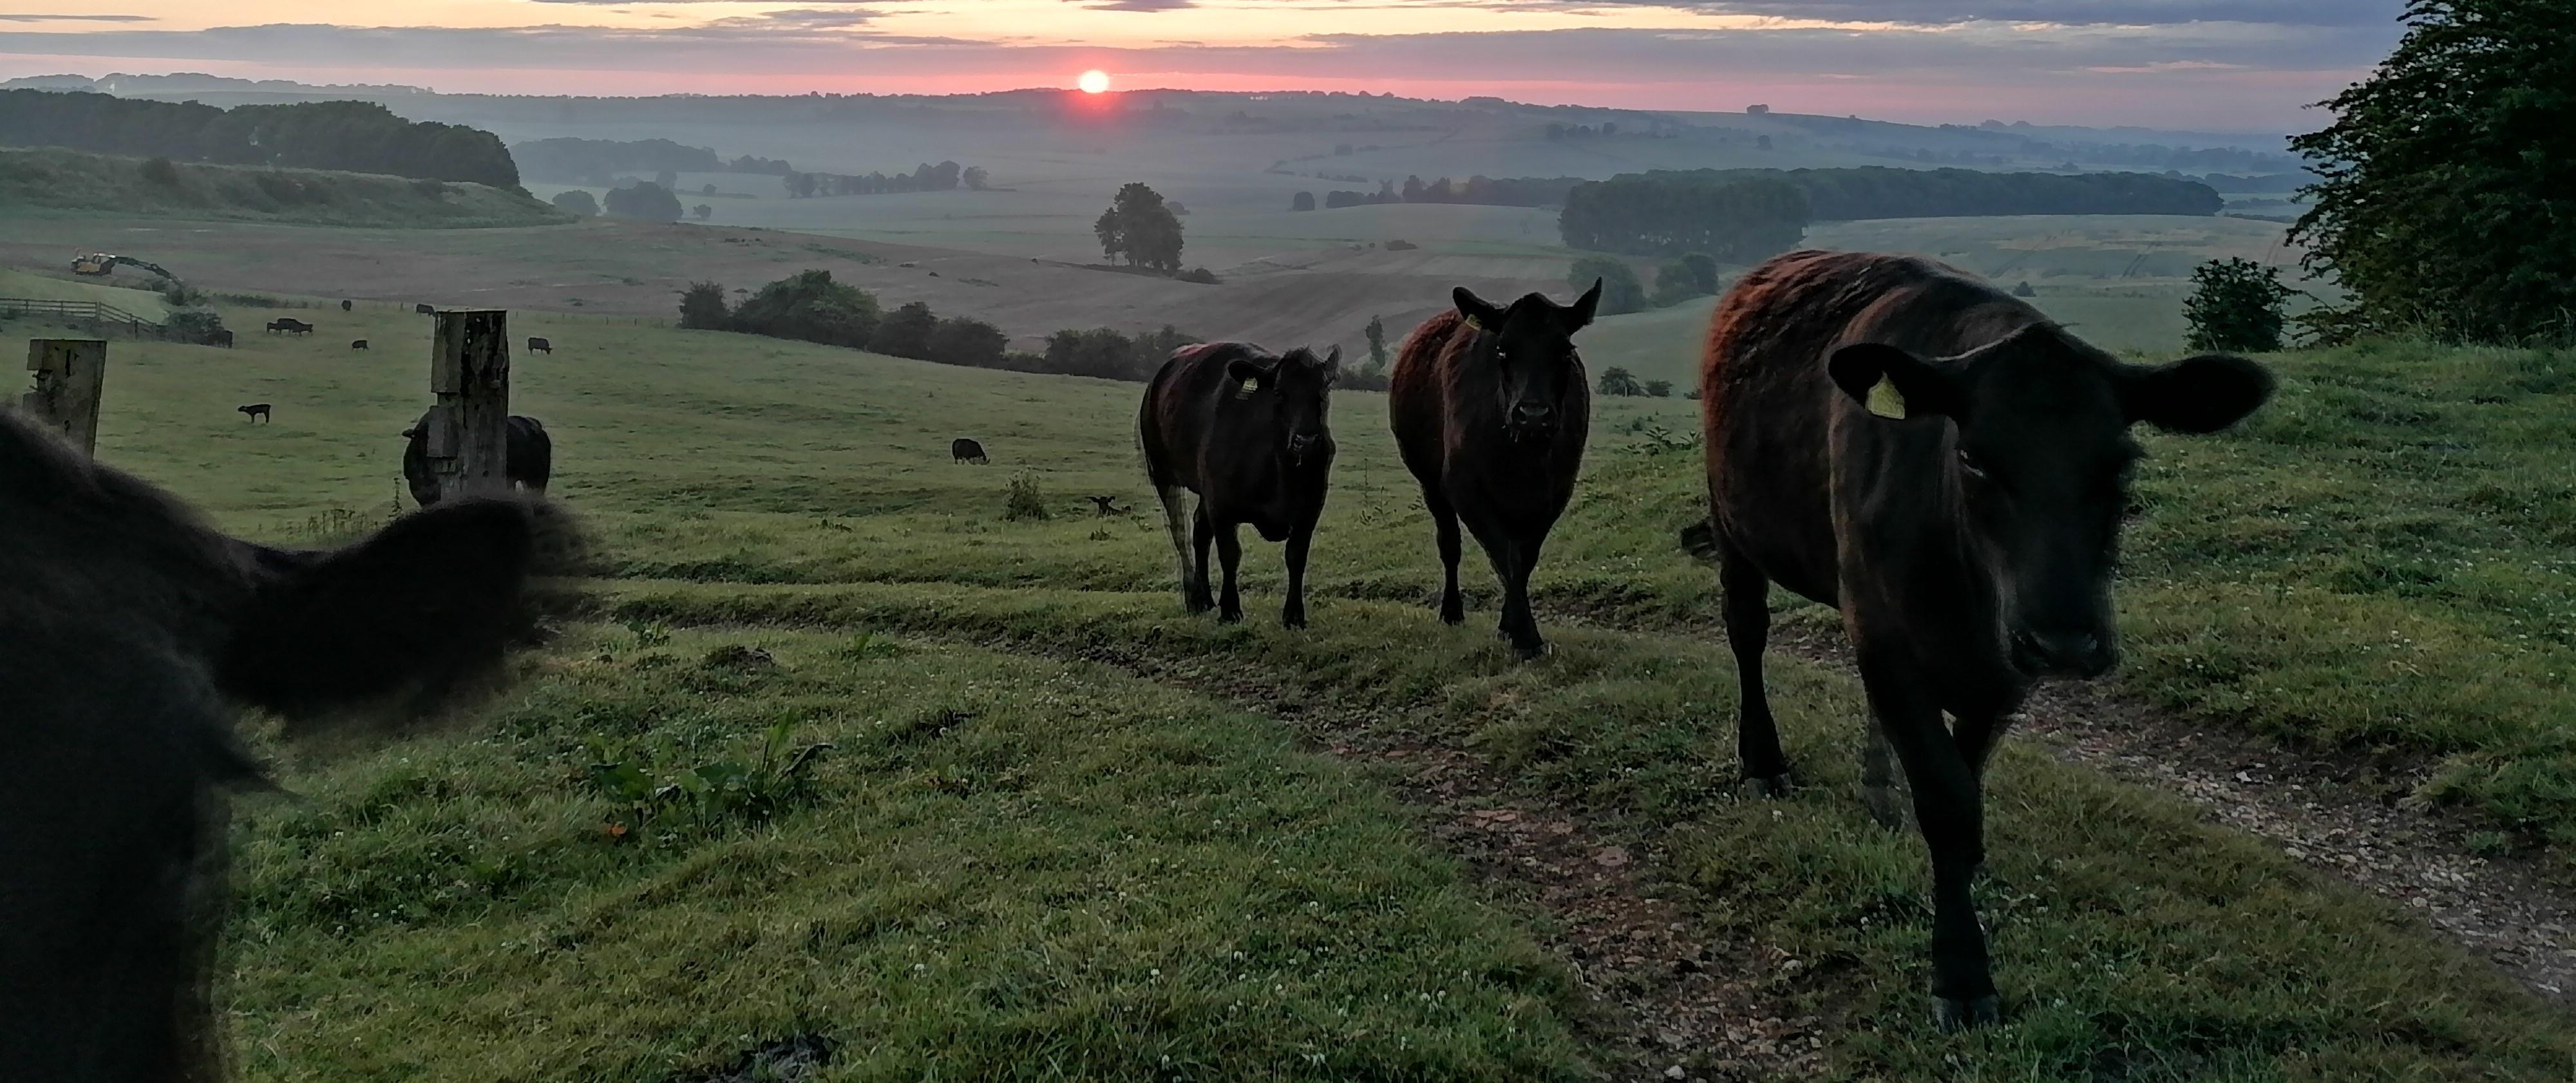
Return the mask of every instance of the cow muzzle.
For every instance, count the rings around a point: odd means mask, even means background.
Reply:
[[[1515,442],[1537,442],[1552,439],[1558,430],[1558,422],[1555,409],[1546,403],[1524,402],[1513,405],[1506,424],[1507,435]]]
[[[2023,674],[2033,677],[2095,678],[2109,672],[2117,662],[2117,652],[2104,636],[2088,631],[2046,631],[2019,627],[2011,632],[2009,645],[2012,665]]]

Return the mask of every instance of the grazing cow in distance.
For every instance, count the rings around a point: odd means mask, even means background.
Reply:
[[[224,880],[229,792],[266,786],[262,767],[235,734],[236,711],[252,706],[284,716],[294,737],[328,725],[397,723],[459,704],[496,686],[508,651],[531,642],[565,596],[547,583],[579,554],[571,524],[539,501],[480,499],[407,516],[360,542],[338,550],[288,551],[229,538],[161,489],[85,457],[11,410],[0,410],[0,599],[0,825],[0,1080],[94,1083],[215,1083],[225,1077],[223,1029],[213,992],[229,889]]]
[[[219,328],[209,333],[208,345],[230,348],[235,346],[234,333],[231,329]]]
[[[1132,509],[1116,507],[1115,502],[1118,498],[1114,495],[1095,495],[1088,498],[1095,503],[1096,511],[1096,517],[1106,517],[1112,515],[1122,515],[1129,514]]]
[[[542,496],[551,480],[551,439],[539,421],[530,417],[514,415],[506,418],[504,478],[509,486]],[[435,505],[440,496],[438,480],[427,457],[428,425],[434,410],[400,433],[408,441],[402,463],[407,486],[420,507]]]
[[[962,463],[989,464],[989,460],[983,447],[978,441],[967,438],[958,438],[952,441],[952,451],[953,463]]]
[[[266,325],[266,329],[271,332],[294,334],[309,334],[315,330],[314,325],[295,319],[282,317],[272,321]]]
[[[271,404],[267,403],[256,403],[237,407],[237,412],[242,413],[249,420],[254,420],[265,423],[270,420]]]
[[[1777,257],[1738,280],[1714,312],[1701,379],[1711,517],[1683,541],[1719,563],[1725,624],[1740,676],[1739,757],[1757,789],[1782,793],[1791,781],[1761,676],[1772,583],[1843,612],[1872,713],[1863,756],[1864,799],[1883,823],[1900,819],[1888,772],[1890,753],[1904,770],[1933,869],[1932,985],[1937,1023],[1946,1029],[1990,1022],[2000,1015],[1984,939],[1970,897],[1971,874],[1983,858],[1981,778],[1995,744],[2036,679],[2099,676],[2116,662],[2111,584],[2127,486],[2141,453],[2128,432],[2139,421],[2173,433],[2214,433],[2259,408],[2273,389],[2269,372],[2244,358],[2207,354],[2155,367],[2127,364],[2077,339],[2027,303],[1944,265],[1908,256],[1800,251]]]
[[[345,299],[340,302],[340,307],[343,312],[348,312],[353,310],[353,301]]]
[[[527,348],[532,353],[546,353],[550,355],[552,351],[551,343],[547,338],[539,337],[529,337],[527,341]]]
[[[416,314],[429,315],[435,315],[436,309],[431,305],[423,303],[421,304],[416,304],[415,309]]]
[[[1390,374],[1389,410],[1401,457],[1422,488],[1446,572],[1439,613],[1448,625],[1464,622],[1464,604],[1458,584],[1461,521],[1487,554],[1504,592],[1499,631],[1524,660],[1547,651],[1530,609],[1527,584],[1548,533],[1570,500],[1588,434],[1590,390],[1571,336],[1592,322],[1603,288],[1599,281],[1571,305],[1561,306],[1534,292],[1506,306],[1494,306],[1463,286],[1453,292],[1454,308],[1434,316],[1408,335]]]
[[[354,351],[369,349],[368,340],[364,339],[358,339],[352,341],[350,348]]]
[[[1195,614],[1216,605],[1223,623],[1240,620],[1238,527],[1249,524],[1265,541],[1284,541],[1288,583],[1280,621],[1285,628],[1304,628],[1303,579],[1313,530],[1323,507],[1336,448],[1328,426],[1329,391],[1338,373],[1339,346],[1320,359],[1306,347],[1276,357],[1246,343],[1188,345],[1176,351],[1147,386],[1140,412],[1140,440],[1148,473],[1166,513],[1186,607]],[[1207,557],[1212,540],[1224,567],[1223,593],[1211,601]],[[1189,527],[1184,528],[1184,490],[1199,496]]]

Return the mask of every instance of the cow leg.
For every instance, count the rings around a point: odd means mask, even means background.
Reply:
[[[1933,878],[1932,983],[1936,1026],[1946,1031],[1992,1023],[1999,1018],[1999,1002],[1993,985],[1986,943],[1971,893],[1971,884],[1982,857],[1982,809],[1978,778],[1943,724],[1941,711],[1924,695],[1925,675],[1909,661],[1892,660],[1863,642],[1859,651],[1860,670],[1870,706],[1904,770],[1914,801],[1915,818],[1929,852]]]
[[[1959,716],[1952,731],[1961,755],[1969,765],[1972,772],[1981,782],[1987,766],[2001,739],[2014,723],[2024,720],[2024,716],[2016,712],[1992,711],[1971,713]]]
[[[1223,567],[1223,582],[1219,602],[1219,619],[1221,623],[1234,623],[1240,621],[1242,615],[1238,587],[1238,570],[1241,554],[1238,524],[1228,523],[1215,530],[1215,542]]]
[[[1186,605],[1192,613],[1199,611],[1193,586],[1193,569],[1190,531],[1185,510],[1185,491],[1180,485],[1158,486],[1158,495],[1165,514],[1169,539],[1174,548],[1178,581]]]
[[[1790,767],[1781,748],[1772,711],[1768,703],[1763,664],[1771,618],[1768,610],[1769,578],[1745,553],[1721,535],[1718,540],[1723,619],[1738,671],[1740,700],[1738,727],[1739,763],[1744,776],[1757,791],[1767,796],[1786,796],[1793,784]]]
[[[1877,716],[1873,713],[1867,721],[1861,757],[1862,802],[1872,819],[1886,829],[1895,830],[1905,826],[1906,812],[1895,791],[1892,772],[1894,751]]]
[[[1193,613],[1201,613],[1213,608],[1215,604],[1209,585],[1209,554],[1214,532],[1202,498],[1195,513],[1193,542],[1194,554],[1193,564],[1187,587],[1187,609]]]
[[[1285,544],[1285,558],[1287,574],[1287,596],[1283,606],[1281,621],[1283,628],[1301,629],[1306,626],[1304,598],[1304,576],[1313,529],[1313,521],[1307,521],[1299,524],[1291,533]]]
[[[1440,618],[1445,624],[1454,626],[1464,623],[1463,597],[1458,582],[1458,566],[1463,555],[1458,517],[1443,495],[1426,486],[1424,490],[1425,501],[1434,521],[1438,551],[1444,566],[1444,584],[1439,608]]]
[[[1525,541],[1507,541],[1495,562],[1504,579],[1505,596],[1502,629],[1513,645],[1516,654],[1523,660],[1534,659],[1546,654],[1548,646],[1538,631],[1528,598],[1528,580],[1537,562],[1544,538]]]

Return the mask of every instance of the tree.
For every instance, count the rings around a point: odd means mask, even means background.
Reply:
[[[873,352],[913,359],[928,359],[931,355],[931,343],[939,322],[926,302],[915,301],[904,305],[884,317],[875,330],[868,347]]]
[[[1652,302],[1657,307],[1669,307],[1712,292],[1701,287],[1701,276],[1692,268],[1679,260],[1662,265],[1657,271]]]
[[[1689,270],[1695,287],[1701,294],[1715,294],[1719,291],[1718,263],[1715,258],[1705,253],[1688,253],[1681,258],[1681,264]]]
[[[2503,341],[2576,333],[2570,298],[2576,295],[2576,123],[2576,0],[2408,0],[2404,39],[2371,76],[2324,103],[2337,117],[2331,126],[2291,141],[2321,179],[2304,190],[2314,201],[2289,234],[2308,248],[2302,264],[2313,272],[2333,275],[2350,294],[2349,309],[2334,321],[2347,328],[2416,327],[2446,340]]]
[[[1300,191],[1292,199],[1291,211],[1314,211],[1317,207],[1316,197],[1312,191]]]
[[[700,194],[703,196],[713,196],[717,194],[717,186],[712,183],[707,183],[702,186]]]
[[[1171,273],[1181,270],[1182,226],[1161,195],[1142,182],[1132,182],[1121,187],[1112,204],[1094,224],[1106,257],[1114,260],[1123,256],[1131,266],[1145,266]]]
[[[880,317],[876,298],[855,287],[834,281],[829,270],[813,269],[767,284],[736,307],[733,318],[737,330],[855,348],[865,348],[872,338]]]
[[[1386,340],[1387,332],[1381,317],[1374,315],[1363,332],[1369,347],[1369,360],[1365,371],[1373,374],[1385,371],[1391,361]]]
[[[692,282],[682,293],[680,305],[680,327],[684,329],[715,330],[727,330],[733,327],[732,315],[727,305],[724,287],[717,282]]]
[[[1642,389],[1644,394],[1650,397],[1669,397],[1672,391],[1672,383],[1667,380],[1656,379],[1644,381]]]
[[[988,189],[989,181],[989,174],[982,166],[965,167],[962,173],[962,181],[966,188],[975,191],[983,191]]]
[[[2269,352],[2280,349],[2285,322],[2284,304],[2293,291],[2279,281],[2277,269],[2233,257],[2205,262],[2194,271],[2195,292],[2185,300],[2184,313],[2189,330],[2187,347],[2197,350]]]
[[[692,213],[697,220],[703,221],[710,220],[713,209],[710,205],[702,203],[697,205],[692,209]]]
[[[678,221],[682,214],[681,202],[670,191],[655,183],[639,183],[630,188],[612,189],[606,197],[605,210],[608,215],[664,222]]]
[[[1599,315],[1616,315],[1640,311],[1647,307],[1647,296],[1632,268],[1623,260],[1595,256],[1576,260],[1568,275],[1568,284],[1578,290],[1588,290],[1597,278],[1605,285],[1598,309]]]
[[[600,206],[597,200],[589,191],[581,189],[572,189],[555,195],[550,202],[555,206],[584,217],[597,215],[600,211]]]
[[[1404,180],[1401,190],[1403,201],[1407,203],[1421,202],[1426,188],[1424,182],[1418,176],[1410,175]]]
[[[1604,370],[1597,381],[1597,392],[1603,396],[1641,396],[1646,393],[1644,385],[1625,367],[1611,367]]]
[[[678,184],[678,174],[672,170],[665,169],[657,172],[654,183],[666,190],[676,191]]]
[[[1768,151],[1773,149],[1773,141],[1771,136],[1767,134],[1761,134],[1757,136],[1756,145],[1759,150]]]
[[[942,161],[933,167],[927,187],[933,190],[952,190],[959,186],[962,171],[960,165],[953,161]]]

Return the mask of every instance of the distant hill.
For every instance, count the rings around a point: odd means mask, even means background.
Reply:
[[[90,154],[63,149],[0,149],[0,208],[27,207],[177,218],[341,226],[411,228],[463,228],[563,224],[575,220],[572,215],[516,191],[476,184],[327,171],[210,165]]]

